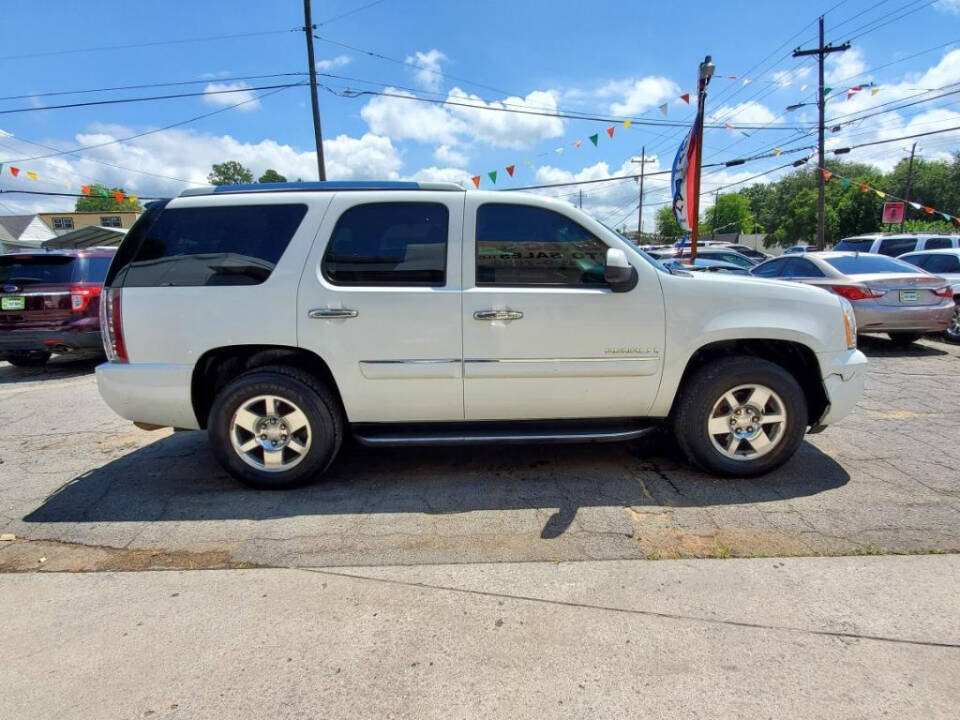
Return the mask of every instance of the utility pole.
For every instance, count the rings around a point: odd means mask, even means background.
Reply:
[[[316,27],[312,22],[311,11],[311,0],[304,0],[304,30],[306,38],[310,83],[312,110],[316,149],[318,172],[318,178],[321,182],[326,180],[325,165],[323,151],[321,122],[318,101],[316,69],[313,42],[313,32]]]
[[[631,158],[631,162],[636,163],[640,162],[639,192],[637,244],[639,245],[642,233],[642,218],[643,202],[644,186],[645,164],[648,162],[653,162],[652,158],[648,160],[645,155],[645,146],[642,146],[642,156],[639,162],[636,158]]]
[[[826,55],[835,52],[841,52],[850,48],[850,42],[838,46],[824,45],[824,16],[819,16],[819,44],[817,48],[805,50],[798,48],[793,51],[793,58],[815,55],[818,57],[818,113],[819,117],[818,126],[818,201],[817,244],[818,250],[824,250],[825,244],[825,180],[822,172],[824,168],[825,118],[824,68]]]
[[[717,228],[717,220],[719,193],[718,189],[715,193],[715,199],[711,236],[711,240],[715,239],[716,232]]]
[[[915,141],[912,146],[911,151],[906,182],[905,195],[904,211],[902,219],[900,223],[900,232],[903,233],[905,224],[906,209],[909,205],[915,154],[917,144]]]
[[[696,135],[696,160],[693,196],[690,200],[693,205],[692,209],[693,223],[691,234],[691,250],[690,255],[691,261],[695,261],[697,256],[697,249],[699,234],[699,205],[704,119],[704,111],[707,87],[714,73],[715,67],[712,62],[712,58],[708,55],[699,66],[698,81],[698,107]]]

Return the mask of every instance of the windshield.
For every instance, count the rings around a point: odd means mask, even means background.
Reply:
[[[646,261],[658,270],[667,274],[671,274],[669,269],[662,263],[641,249],[628,238],[620,232],[600,221],[601,225],[615,234],[626,243],[629,247]]]
[[[0,284],[6,285],[11,284],[19,285],[33,283],[71,283],[74,279],[75,257],[60,255],[5,255],[0,257]]]
[[[823,258],[826,262],[842,273],[849,275],[883,273],[916,274],[923,273],[917,268],[907,263],[885,256],[869,254],[862,254],[858,255]]]

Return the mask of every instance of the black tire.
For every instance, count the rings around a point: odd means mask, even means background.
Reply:
[[[923,337],[923,333],[917,332],[892,332],[887,334],[892,343],[899,348],[906,348],[908,347],[918,340]]]
[[[235,478],[248,485],[262,489],[285,489],[305,485],[320,476],[332,463],[342,445],[344,421],[340,406],[331,390],[307,372],[285,366],[270,366],[249,371],[239,376],[222,389],[215,399],[209,413],[207,429],[213,452],[219,463]],[[292,403],[301,409],[308,419],[311,441],[309,448],[299,463],[287,470],[271,472],[255,468],[246,462],[234,448],[231,438],[231,422],[240,405],[260,395],[273,395]]]
[[[808,410],[805,395],[797,380],[783,367],[756,357],[740,356],[721,359],[710,363],[697,371],[686,382],[674,410],[673,425],[677,443],[693,464],[710,473],[723,476],[752,477],[769,472],[781,466],[794,455],[803,439],[808,423]],[[707,425],[715,405],[724,394],[740,385],[761,384],[774,391],[783,403],[786,416],[774,447],[766,454],[753,459],[733,459],[722,454],[713,444]]]
[[[37,351],[35,352],[25,352],[11,353],[5,358],[10,364],[19,367],[39,367],[45,365],[51,357],[51,353],[43,351]]]
[[[960,298],[955,298],[956,304],[956,308],[951,323],[944,332],[944,336],[947,341],[956,344],[960,344]]]

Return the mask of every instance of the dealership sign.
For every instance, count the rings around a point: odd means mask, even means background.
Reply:
[[[883,207],[882,222],[885,224],[899,224],[904,220],[905,206],[905,202],[885,202]]]

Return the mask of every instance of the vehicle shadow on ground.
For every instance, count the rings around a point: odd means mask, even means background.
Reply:
[[[91,374],[97,365],[103,362],[103,358],[75,358],[67,356],[59,356],[53,358],[44,365],[39,367],[17,367],[5,362],[0,362],[0,384],[7,384],[33,382],[56,379],[66,379]]]
[[[307,515],[339,515],[393,513],[445,514],[487,510],[557,509],[542,530],[542,538],[557,537],[568,528],[579,508],[596,506],[679,507],[760,503],[813,495],[841,487],[850,480],[846,470],[808,442],[784,468],[758,479],[719,479],[691,470],[664,434],[658,431],[634,443],[454,448],[364,448],[349,443],[320,483],[289,491],[255,491],[239,485],[215,463],[203,432],[178,432],[80,476],[60,488],[23,520],[36,523],[154,522],[237,519],[258,520]]]
[[[865,335],[858,337],[858,348],[869,357],[930,357],[948,355],[948,351],[936,345],[944,342],[939,338],[927,337],[906,347],[899,347],[890,340],[884,336],[875,336]]]

